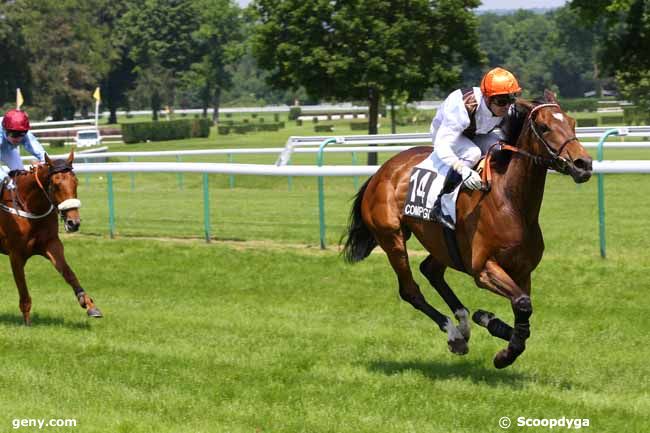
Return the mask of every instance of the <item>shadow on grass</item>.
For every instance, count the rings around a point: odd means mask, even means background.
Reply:
[[[60,317],[54,317],[36,313],[31,315],[32,327],[44,326],[55,327],[62,327],[70,329],[85,330],[89,330],[90,328],[88,321],[67,321]],[[22,315],[18,314],[0,313],[0,324],[12,326],[24,326]]]
[[[368,366],[370,371],[377,372],[390,376],[401,374],[408,371],[415,371],[432,380],[465,379],[477,384],[492,386],[508,386],[514,388],[521,388],[533,379],[526,374],[506,369],[486,368],[482,361],[464,360],[459,359],[452,361],[391,361],[379,360],[371,362]]]

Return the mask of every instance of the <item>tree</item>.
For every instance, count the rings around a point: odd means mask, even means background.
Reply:
[[[200,14],[200,25],[194,33],[194,37],[199,46],[200,58],[199,62],[193,64],[189,77],[200,89],[203,111],[206,116],[208,105],[213,107],[213,121],[218,121],[218,114],[223,90],[230,88],[232,83],[232,74],[229,66],[234,65],[243,53],[242,45],[243,35],[241,11],[231,0],[195,0],[195,5]]]
[[[133,87],[136,76],[133,72],[135,65],[129,56],[130,48],[126,43],[126,35],[121,30],[121,21],[128,10],[130,4],[138,0],[104,0],[105,4],[98,10],[99,22],[105,29],[110,48],[106,55],[110,62],[110,69],[100,82],[104,105],[109,109],[109,116],[108,123],[117,124],[117,109],[121,106],[128,106],[126,91]]]
[[[0,14],[0,52],[5,54],[0,56],[0,106],[10,103],[15,104],[16,88],[22,88],[23,94],[27,101],[31,101],[31,77],[28,59],[29,55],[25,47],[25,43],[21,33],[15,32],[8,20],[7,16]]]
[[[436,2],[425,0],[360,0],[352,1],[330,0],[255,0],[252,5],[259,16],[253,41],[254,53],[260,65],[271,72],[270,81],[277,87],[295,89],[302,85],[311,96],[326,98],[367,100],[369,108],[369,134],[376,134],[380,100],[406,91],[410,100],[420,98],[426,89],[436,84],[447,88],[459,80],[461,61],[476,63],[480,60],[476,18],[470,9],[480,5],[479,0],[440,0]],[[368,155],[368,164],[377,164],[376,152]]]
[[[601,46],[598,59],[599,70],[606,74],[615,75],[620,89],[625,97],[634,101],[638,105],[650,113],[650,97],[647,92],[650,88],[650,0],[573,0],[570,7],[577,11],[582,18],[592,23],[602,23],[606,30],[601,33],[599,42]]]
[[[120,20],[120,32],[124,37],[124,46],[129,48],[128,57],[135,65],[133,71],[136,75],[136,89],[132,94],[140,97],[137,103],[148,103],[152,110],[153,117],[156,121],[158,112],[162,103],[173,106],[181,74],[189,69],[195,58],[197,45],[192,36],[199,26],[198,16],[199,12],[191,0],[145,0],[141,2],[130,3],[128,9]]]
[[[109,64],[106,56],[108,46],[103,29],[96,20],[96,12],[104,0],[18,0],[6,6],[6,16],[8,21],[15,24],[14,28],[24,39],[26,48],[29,53],[31,80],[34,85],[27,93],[32,95],[35,105],[51,108],[54,119],[72,118],[77,109],[83,110],[92,104],[92,91],[99,81],[108,72]]]

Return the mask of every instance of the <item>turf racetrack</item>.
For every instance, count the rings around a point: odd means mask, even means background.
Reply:
[[[225,176],[213,178],[214,232],[221,240],[208,244],[196,239],[138,239],[131,236],[201,236],[200,177],[186,179],[185,192],[179,196],[173,175],[138,176],[136,193],[129,192],[129,176],[117,180],[118,240],[105,238],[105,183],[80,177],[80,195],[83,202],[81,235],[64,236],[68,260],[106,318],[89,321],[70,290],[45,259],[32,258],[26,269],[34,305],[32,328],[22,327],[17,294],[6,258],[2,269],[3,295],[0,305],[0,408],[0,431],[12,431],[13,419],[77,419],[77,428],[49,428],[43,431],[88,432],[373,432],[499,432],[498,420],[505,415],[512,419],[511,431],[549,431],[548,427],[516,427],[517,417],[589,419],[591,432],[646,432],[650,402],[647,386],[650,375],[648,292],[650,285],[647,222],[650,211],[647,176],[607,176],[608,260],[598,257],[595,180],[577,188],[567,177],[550,176],[541,218],[547,247],[542,263],[533,276],[531,334],[526,351],[513,366],[499,372],[492,367],[492,356],[506,345],[475,325],[468,355],[461,357],[448,353],[445,335],[427,318],[399,299],[395,278],[382,252],[355,266],[344,265],[334,246],[344,226],[354,185],[351,179],[328,180],[328,251],[319,251],[315,178],[297,180],[292,193],[287,193],[286,179],[257,180],[244,177],[231,192]],[[449,271],[449,283],[469,309],[488,309],[511,322],[508,301],[474,287],[469,278]],[[450,314],[421,275],[416,276],[432,304]],[[411,259],[416,266],[425,256],[415,247]]]

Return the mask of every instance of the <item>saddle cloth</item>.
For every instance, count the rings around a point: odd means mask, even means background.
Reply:
[[[411,217],[428,221],[432,220],[432,208],[444,185],[446,177],[449,167],[439,173],[435,168],[431,158],[427,158],[413,167],[409,180],[409,189],[404,205],[403,214]],[[456,224],[456,202],[462,183],[461,183],[450,193],[444,194],[441,198],[441,202],[443,213],[449,216]],[[479,162],[477,170],[481,172],[485,160],[484,158]]]

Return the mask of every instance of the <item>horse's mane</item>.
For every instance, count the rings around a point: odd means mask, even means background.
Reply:
[[[531,109],[535,106],[550,102],[544,97],[539,97],[531,101],[519,99],[513,105],[507,117],[506,117],[504,125],[502,129],[504,133],[506,142],[514,146],[518,140],[524,125],[526,119]]]
[[[504,134],[504,141],[512,146],[516,146],[524,126],[525,122],[530,111],[535,106],[550,102],[543,96],[530,101],[522,99],[518,99],[512,106],[505,120],[502,130]],[[512,152],[494,152],[493,159],[497,166],[495,169],[500,172],[504,172],[512,156]]]

